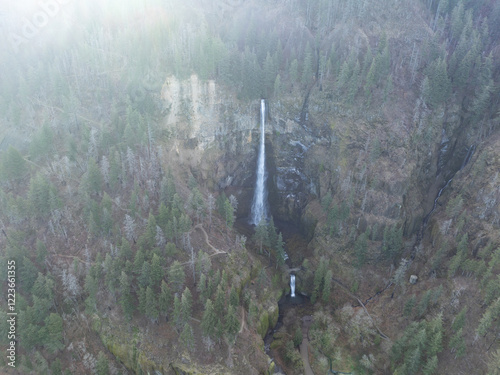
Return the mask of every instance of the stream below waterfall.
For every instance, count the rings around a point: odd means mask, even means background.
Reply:
[[[308,241],[301,233],[301,228],[293,223],[279,220],[275,220],[275,224],[277,231],[281,232],[285,243],[285,250],[289,257],[282,268],[282,272],[290,273],[288,288],[284,289],[282,296],[278,302],[279,314],[277,322],[274,327],[270,327],[264,339],[265,349],[266,353],[275,364],[275,374],[284,374],[291,373],[291,368],[284,361],[281,353],[284,348],[284,342],[281,335],[293,335],[294,329],[300,328],[303,332],[303,336],[305,339],[314,313],[313,305],[309,302],[309,297],[301,293],[301,281],[300,276],[295,273],[300,272],[300,268],[304,259],[313,255],[308,247]],[[235,228],[242,234],[251,239],[255,231],[255,227],[249,224],[248,219],[242,218],[236,221]],[[303,361],[308,359],[307,352],[309,345],[306,338],[305,343],[305,345],[301,345],[301,350],[300,354]],[[263,264],[271,268],[275,268],[274,259],[271,264],[266,263],[267,259],[267,255],[262,255]],[[291,285],[293,279],[295,286],[295,296],[291,297]],[[248,250],[258,254],[257,247],[252,250],[250,246]],[[305,367],[310,369],[308,362]]]

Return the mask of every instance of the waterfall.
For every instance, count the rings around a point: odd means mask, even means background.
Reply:
[[[295,275],[291,274],[290,277],[291,296],[293,299],[295,296]]]
[[[268,216],[267,207],[267,197],[266,184],[267,174],[265,168],[265,101],[263,98],[261,101],[260,121],[261,125],[260,134],[260,142],[257,167],[257,176],[255,190],[251,210],[251,215],[250,224],[258,225],[261,219],[267,220]]]

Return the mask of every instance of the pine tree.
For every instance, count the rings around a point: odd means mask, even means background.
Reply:
[[[264,218],[262,218],[259,222],[255,230],[254,239],[257,244],[258,244],[259,248],[259,253],[262,254],[262,249],[263,245],[269,241],[268,238],[268,229]]]
[[[145,256],[143,250],[139,248],[136,253],[134,257],[133,270],[134,274],[137,276],[141,275],[144,265],[145,261]]]
[[[51,313],[45,320],[45,327],[47,331],[47,336],[44,345],[49,351],[54,352],[63,348],[64,346],[62,342],[63,337],[62,332],[63,334],[63,321],[59,314],[55,313]]]
[[[108,375],[110,374],[109,363],[107,358],[104,353],[100,350],[96,364],[96,369],[97,375]]]
[[[278,237],[278,236],[274,222],[274,220],[272,216],[271,218],[268,227],[268,240],[269,238],[268,246],[269,246],[273,249],[275,249],[277,245]]]
[[[190,319],[192,314],[193,298],[189,288],[187,287],[186,287],[183,292],[181,296],[181,313],[183,317],[184,321]]]
[[[178,330],[181,328],[184,322],[181,311],[181,304],[180,297],[179,299],[177,292],[174,296],[173,313],[173,321]]]
[[[324,280],[324,282],[322,294],[322,299],[324,303],[328,303],[330,299],[331,290],[332,286],[332,282],[333,274],[331,270],[328,270],[325,275]]]
[[[158,302],[155,295],[153,288],[152,289],[149,285],[146,290],[146,312],[145,310],[146,315],[150,318],[152,322],[154,322],[158,320],[159,311],[158,310]]]
[[[166,282],[162,279],[160,294],[158,299],[159,303],[159,313],[164,316],[166,317],[168,314],[168,310],[169,312],[172,302],[172,293]]]
[[[187,322],[185,323],[184,323],[182,331],[179,338],[183,346],[187,348],[190,352],[194,351],[195,347],[194,336],[193,331],[191,325]]]
[[[225,313],[225,294],[220,284],[219,284],[216,291],[215,298],[214,307],[216,314],[219,318],[223,317]]]
[[[138,309],[141,314],[145,314],[146,312],[146,289],[142,287],[139,287],[139,290],[137,294],[138,298]]]
[[[356,265],[359,269],[360,268],[365,264],[366,258],[367,246],[368,248],[367,237],[368,237],[364,232],[363,234],[359,235],[355,243],[354,248],[355,253],[356,257]]]
[[[232,285],[230,292],[230,299],[229,297],[230,305],[231,305],[236,309],[239,305],[239,296],[237,291],[235,287],[233,286]]]
[[[151,273],[150,271],[151,284],[153,287],[157,285],[163,278],[164,274],[163,269],[160,258],[157,254],[154,254],[151,263]]]
[[[284,241],[283,241],[282,237],[282,233],[280,232],[277,239],[276,244],[275,250],[276,258],[276,268],[277,268],[283,265],[285,261]]]
[[[202,319],[201,324],[203,335],[211,338],[215,338],[216,329],[217,321],[217,317],[212,301],[208,298],[205,304],[205,310]]]
[[[169,282],[172,286],[173,290],[179,292],[183,289],[185,282],[185,273],[182,265],[178,261],[174,261],[170,267],[168,273],[168,280]]]
[[[0,180],[7,181],[11,181],[19,179],[23,177],[28,171],[27,164],[20,152],[16,148],[9,146],[0,159]]]
[[[146,288],[146,287],[151,285],[151,267],[149,262],[148,261],[144,261],[141,270],[141,272],[138,278],[139,284],[142,288]]]
[[[122,270],[120,278],[120,293],[121,291],[120,304],[124,314],[129,321],[132,316],[134,307],[132,301],[132,297],[130,291],[130,284],[129,279],[126,273]]]
[[[87,172],[86,182],[87,186],[87,191],[89,194],[98,193],[101,191],[102,182],[102,178],[101,173],[94,159],[90,158],[88,163]]]
[[[225,317],[225,325],[224,329],[229,342],[233,343],[235,339],[239,329],[239,322],[237,317],[236,314],[235,308],[231,305],[229,305],[227,314]]]

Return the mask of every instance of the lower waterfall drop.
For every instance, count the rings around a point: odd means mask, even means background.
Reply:
[[[295,275],[291,274],[290,277],[291,296],[293,299],[295,296]]]

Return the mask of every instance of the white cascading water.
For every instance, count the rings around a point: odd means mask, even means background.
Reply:
[[[265,100],[261,99],[261,119],[260,142],[257,169],[257,174],[256,185],[251,210],[251,217],[250,224],[258,225],[261,219],[267,220],[268,216],[266,198],[267,200],[266,184],[267,174],[265,168]]]
[[[295,275],[291,274],[290,277],[291,296],[293,299],[295,296]]]

